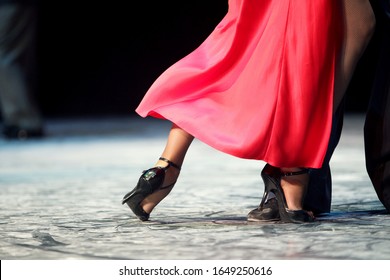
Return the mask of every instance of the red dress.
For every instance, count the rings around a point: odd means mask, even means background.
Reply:
[[[331,129],[335,63],[341,40],[340,24],[342,20],[338,0],[295,1],[291,0],[229,0],[229,8],[226,15],[209,36],[198,48],[166,70],[152,85],[135,111],[143,117],[150,116],[168,119],[198,139],[219,150],[238,157],[261,160],[280,167],[321,167],[327,148]]]

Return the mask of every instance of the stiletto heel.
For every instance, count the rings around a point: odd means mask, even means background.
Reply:
[[[273,192],[278,202],[280,219],[282,222],[297,223],[313,222],[314,218],[305,210],[289,210],[287,204],[283,190],[281,186],[281,181],[282,177],[289,176],[293,176],[300,175],[308,173],[308,169],[302,169],[301,171],[284,173],[280,169],[267,164],[264,168],[261,173],[264,182],[265,188],[265,193]],[[263,200],[260,207],[266,202],[264,202],[265,198],[263,196]]]
[[[145,212],[140,204],[145,198],[151,194],[161,190],[173,187],[176,181],[166,186],[162,186],[165,178],[165,174],[168,168],[171,166],[179,170],[182,169],[178,165],[165,158],[161,157],[158,159],[168,163],[168,165],[164,167],[158,166],[145,170],[142,174],[135,188],[124,196],[122,200],[122,204],[126,203],[136,216],[142,221],[146,221],[149,219],[150,213]]]

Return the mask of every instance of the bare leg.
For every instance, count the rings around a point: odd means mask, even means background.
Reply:
[[[173,162],[179,166],[182,165],[187,151],[194,138],[194,137],[175,125],[173,125],[170,131],[166,145],[164,150],[161,156]],[[164,198],[168,195],[172,188],[166,188],[152,194],[148,196],[141,202],[141,206],[145,212],[150,213],[157,204]],[[163,186],[171,184],[177,180],[180,171],[177,169],[172,167],[166,170],[166,175],[164,181]],[[165,166],[168,164],[164,161],[159,160],[154,166]]]
[[[369,0],[342,0],[344,19],[344,41],[336,71],[335,83],[334,112],[338,108],[350,82],[357,64],[368,44],[373,34],[375,26],[375,17]]]

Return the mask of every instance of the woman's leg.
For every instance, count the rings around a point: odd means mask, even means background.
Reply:
[[[342,5],[344,17],[344,40],[340,56],[336,70],[335,84],[334,111],[336,111],[342,100],[352,77],[357,64],[368,44],[373,34],[375,26],[375,16],[370,3],[369,0],[342,0]]]
[[[167,142],[164,150],[161,157],[165,158],[179,166],[182,165],[187,151],[194,138],[194,137],[175,125],[173,125],[168,136]],[[166,188],[152,194],[148,196],[141,202],[141,206],[145,212],[150,213],[157,204],[164,198],[168,195],[172,188]],[[173,167],[169,167],[166,172],[164,181],[163,186],[169,185],[175,182],[179,175],[180,170]],[[160,160],[154,166],[167,166],[167,162]]]
[[[281,180],[281,186],[283,190],[285,196],[288,209],[293,210],[299,210],[303,209],[303,203],[307,188],[309,181],[309,174],[305,174],[290,176],[283,176]],[[301,168],[281,168],[281,171],[284,173],[296,172],[302,170]]]
[[[343,98],[358,62],[369,42],[374,31],[375,23],[375,17],[369,0],[342,0],[344,19],[344,40],[340,56],[336,70],[335,84],[334,111],[338,108]],[[303,202],[309,180],[309,174],[303,174],[298,176],[282,177],[281,184],[286,200],[289,209],[294,210],[298,210],[302,209]],[[281,168],[282,172],[292,172],[299,171],[299,168]]]

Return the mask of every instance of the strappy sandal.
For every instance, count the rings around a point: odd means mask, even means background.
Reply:
[[[281,222],[294,223],[300,223],[313,222],[314,218],[308,211],[302,210],[289,210],[287,204],[283,190],[281,186],[281,181],[282,177],[293,176],[305,174],[309,173],[309,169],[303,168],[302,170],[294,172],[283,172],[278,168],[272,166],[267,163],[261,173],[265,186],[265,191],[262,202],[259,207],[264,207],[266,200],[266,198],[270,192],[274,193],[277,200],[279,210],[280,220]]]

